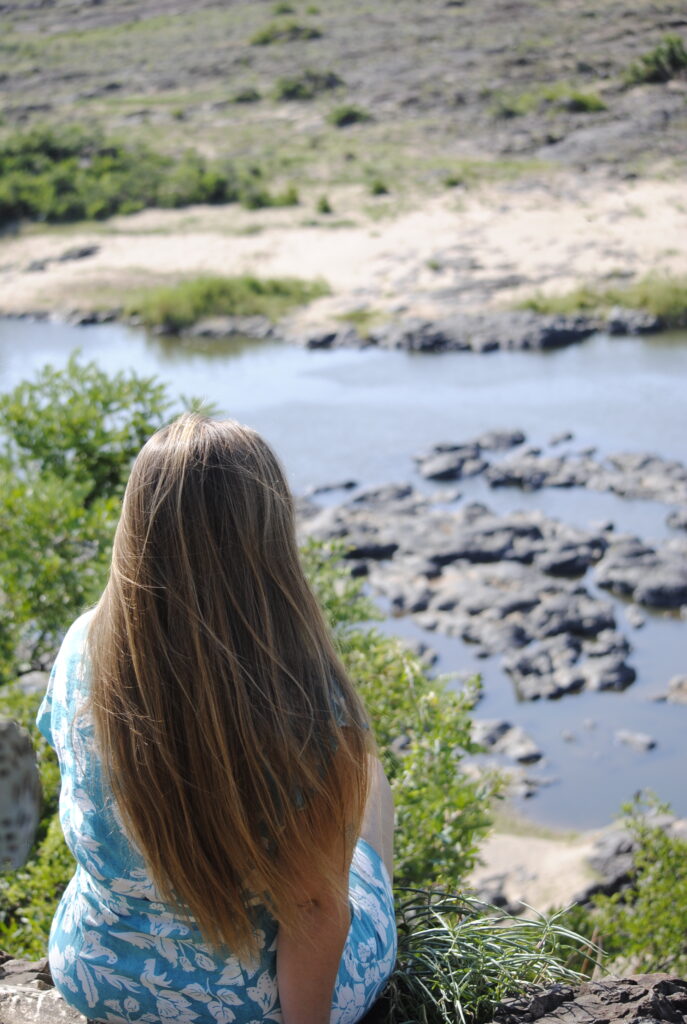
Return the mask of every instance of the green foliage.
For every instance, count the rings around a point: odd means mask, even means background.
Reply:
[[[514,180],[524,175],[546,170],[548,165],[536,160],[514,159],[486,160],[464,159],[453,163],[450,169],[443,177],[443,184],[449,188],[460,186],[470,188],[485,183]]]
[[[585,92],[577,89],[566,83],[561,82],[543,86],[539,86],[520,94],[497,93],[491,111],[494,116],[501,118],[512,118],[534,113],[543,113],[549,110],[566,110],[570,112],[592,113],[607,110],[606,104],[596,92]]]
[[[0,432],[5,436],[7,447],[3,460],[4,467],[25,476],[34,469],[87,486],[86,498],[121,496],[131,462],[149,435],[162,424],[171,404],[164,385],[152,379],[122,372],[110,375],[91,363],[82,363],[74,353],[62,371],[46,365],[33,380],[22,382],[10,392],[0,396]]]
[[[295,186],[290,185],[280,192],[272,193],[266,187],[255,181],[246,181],[242,189],[240,200],[242,205],[249,209],[259,209],[271,207],[284,207],[298,205],[299,201],[299,195]]]
[[[419,885],[438,884],[456,887],[475,862],[478,842],[490,824],[489,804],[500,788],[495,776],[485,776],[480,780],[469,779],[460,769],[461,756],[478,750],[471,740],[469,713],[479,693],[476,681],[462,693],[451,692],[441,681],[429,679],[419,659],[405,650],[399,641],[373,630],[352,627],[373,617],[372,606],[361,596],[361,583],[340,570],[335,560],[341,549],[311,545],[303,552],[310,579],[336,633],[345,665],[357,685],[368,710],[384,766],[393,789],[396,809],[395,870],[399,884]],[[403,736],[406,740],[402,754],[393,753],[392,745]]]
[[[249,275],[234,277],[198,277],[173,287],[163,287],[146,290],[133,297],[125,311],[127,315],[139,317],[148,328],[157,327],[167,333],[178,333],[204,316],[219,315],[262,315],[276,319],[295,306],[304,304],[329,292],[328,286],[322,281],[307,281],[296,278],[259,278]]]
[[[232,95],[231,100],[233,103],[242,104],[247,104],[259,102],[261,98],[260,92],[255,87],[245,87],[240,89]]]
[[[97,598],[106,576],[112,534],[131,461],[149,435],[160,426],[170,405],[163,386],[147,378],[121,373],[110,377],[91,363],[82,364],[74,355],[64,370],[45,367],[33,381],[22,382],[10,393],[0,396],[0,435],[4,443],[0,464],[0,572],[2,596],[0,603],[0,681],[12,678],[16,670],[16,649],[21,642],[32,661],[51,649],[72,618]]]
[[[282,2],[275,3],[272,8],[272,14],[276,16],[281,16],[295,13],[295,8],[289,3],[282,0]]]
[[[278,79],[274,92],[276,100],[299,101],[305,101],[313,99],[320,93],[334,89],[343,84],[342,79],[332,71],[319,71],[307,69],[297,75]]]
[[[578,910],[567,918],[573,926],[594,937],[611,961],[614,972],[670,972],[684,977],[687,967],[687,840],[667,833],[659,818],[670,813],[670,808],[651,795],[640,795],[622,809],[626,816],[624,822],[636,847],[634,855],[635,868],[631,887],[611,896],[595,895],[591,910]]]
[[[22,870],[11,875],[0,876],[0,946],[11,951],[14,956],[35,959],[45,956],[48,935],[57,904],[74,872],[75,862],[63,838],[59,819],[56,814],[50,821],[45,838],[36,848],[33,857]]]
[[[321,38],[322,32],[314,26],[304,25],[294,20],[281,22],[271,22],[255,33],[249,40],[250,45],[257,46],[264,46],[279,42],[294,42]]]
[[[369,191],[372,196],[388,195],[390,190],[382,178],[373,178],[369,184]]]
[[[678,328],[687,326],[687,277],[662,276],[658,274],[651,274],[632,284],[612,286],[601,288],[590,285],[583,285],[568,293],[556,295],[535,295],[519,303],[519,308],[530,309],[540,313],[575,313],[580,312],[601,313],[617,305],[627,308],[643,310],[657,317],[664,328]]]
[[[82,219],[102,219],[118,213],[130,213],[150,206],[179,207],[194,203],[220,203],[236,201],[241,198],[241,178],[232,164],[210,161],[190,150],[175,159],[158,153],[146,146],[103,137],[99,130],[67,125],[59,129],[36,127],[25,133],[15,133],[0,143],[0,226],[22,218],[60,222]]]
[[[509,996],[520,994],[529,984],[550,985],[559,982],[573,984],[583,979],[564,962],[586,942],[565,926],[559,916],[530,920],[486,913],[485,905],[473,897],[419,890],[397,892],[399,944],[397,965],[383,999],[387,1024],[455,1024],[468,1021],[477,1024],[492,1020],[498,1003]]]
[[[646,83],[665,83],[679,76],[685,76],[687,72],[687,50],[681,38],[673,33],[665,36],[655,48],[643,55],[629,67],[625,75],[625,83],[630,86]]]
[[[319,214],[326,215],[332,214],[334,212],[330,202],[326,195],[323,195],[318,198],[316,209]]]
[[[327,116],[327,121],[331,124],[338,128],[346,127],[354,124],[367,122],[372,120],[371,114],[361,108],[354,105],[347,104],[338,106],[331,110]]]

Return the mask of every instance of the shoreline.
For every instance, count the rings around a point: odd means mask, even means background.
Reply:
[[[145,211],[92,224],[37,228],[0,239],[0,316],[61,317],[72,323],[117,319],[126,296],[138,288],[173,283],[201,274],[279,276],[326,280],[332,293],[289,315],[277,325],[280,335],[313,347],[381,345],[387,347],[490,350],[499,347],[549,347],[569,343],[564,336],[571,331],[575,342],[601,328],[616,333],[653,331],[661,327],[655,317],[614,309],[609,317],[542,315],[515,309],[525,298],[563,294],[582,284],[630,282],[651,266],[653,273],[678,277],[687,265],[687,211],[680,183],[652,180],[618,182],[561,172],[549,182],[526,181],[471,190],[460,187],[447,197],[417,198],[413,208],[374,222],[360,207],[361,197],[349,196],[351,217],[335,228],[322,217],[303,224],[303,208],[251,211],[225,206]],[[556,328],[553,340],[540,341],[532,327],[537,321]],[[196,335],[212,337],[213,325],[200,325]],[[219,330],[239,333],[226,322]]]

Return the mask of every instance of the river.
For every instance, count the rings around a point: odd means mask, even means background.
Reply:
[[[294,491],[352,478],[363,486],[406,481],[429,488],[416,473],[412,456],[438,442],[461,442],[491,428],[521,428],[531,444],[545,445],[553,434],[571,430],[575,438],[563,451],[596,447],[600,453],[648,451],[687,462],[685,387],[687,379],[687,334],[635,338],[596,336],[579,345],[549,353],[520,352],[421,354],[367,350],[310,351],[273,342],[232,341],[196,350],[116,324],[77,328],[58,323],[0,319],[0,389],[5,391],[48,362],[62,367],[75,347],[108,371],[133,368],[167,382],[172,394],[201,396],[214,403],[219,411],[256,427],[274,446],[284,462]],[[541,823],[581,828],[605,824],[637,789],[650,786],[680,814],[687,814],[687,793],[684,786],[684,727],[687,722],[687,706],[660,704],[652,700],[672,675],[687,673],[686,620],[670,614],[649,614],[645,628],[633,631],[626,623],[621,602],[615,601],[619,627],[631,639],[638,680],[624,693],[584,693],[552,702],[520,703],[495,658],[477,661],[470,647],[455,639],[425,634],[408,619],[389,619],[383,628],[426,641],[440,654],[440,671],[480,671],[486,692],[475,713],[480,717],[504,717],[524,727],[546,753],[545,762],[532,773],[551,781],[522,806],[527,816]],[[482,500],[495,511],[537,507],[547,514],[580,525],[611,519],[618,531],[634,531],[647,541],[669,536],[665,505],[582,490],[544,490],[530,494],[511,489],[492,490],[480,479],[461,482],[462,500]],[[649,732],[657,741],[656,749],[642,755],[615,743],[614,732],[619,728]],[[340,500],[335,493],[322,500]]]

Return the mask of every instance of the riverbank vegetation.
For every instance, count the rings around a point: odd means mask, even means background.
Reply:
[[[233,277],[202,276],[173,285],[143,290],[131,297],[124,310],[125,316],[138,318],[147,328],[154,328],[169,334],[178,333],[204,317],[217,316],[264,316],[274,321],[296,306],[303,305],[330,292],[325,281],[308,281],[296,278],[260,278],[250,275]]]
[[[658,318],[663,328],[682,328],[687,326],[687,276],[667,276],[651,274],[633,283],[601,286],[583,285],[566,294],[551,295],[537,294],[519,303],[518,308],[529,309],[539,313],[559,313],[563,314],[586,313],[606,313],[614,306],[644,311]]]
[[[586,936],[599,946],[610,970],[617,974],[667,972],[684,978],[687,974],[687,834],[672,830],[673,819],[668,806],[660,802],[652,793],[637,794],[633,801],[625,806],[620,823],[626,832],[628,847],[633,849],[634,868],[628,885],[611,895],[600,893],[592,897],[591,906],[574,907],[562,915],[563,922],[571,929]],[[583,966],[583,959],[574,956],[573,961],[578,967]]]

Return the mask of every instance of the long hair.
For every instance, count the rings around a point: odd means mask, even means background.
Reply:
[[[364,710],[334,648],[320,610],[302,572],[295,537],[293,502],[281,467],[268,445],[253,431],[232,421],[215,421],[187,413],[148,440],[133,465],[115,538],[111,574],[90,628],[91,706],[98,746],[122,818],[163,898],[190,914],[208,943],[247,956],[256,950],[253,904],[263,903],[280,923],[297,928],[305,878],[341,892],[343,871],[359,829],[367,792],[367,752],[370,742]]]

